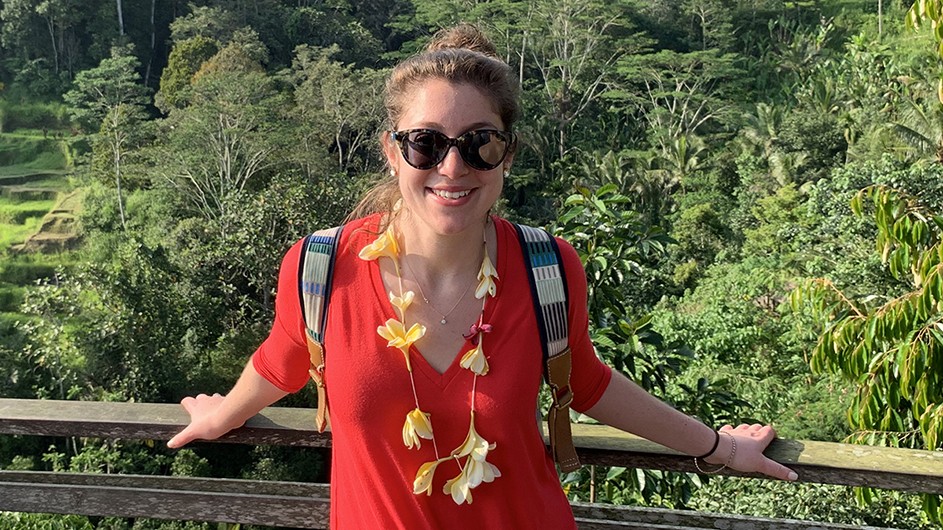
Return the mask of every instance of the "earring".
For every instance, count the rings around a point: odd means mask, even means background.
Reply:
[[[506,178],[510,175],[510,168],[506,167],[505,166],[503,173],[503,177]]]
[[[397,178],[395,177],[397,176],[396,172],[394,168],[390,168],[389,172],[391,177]]]

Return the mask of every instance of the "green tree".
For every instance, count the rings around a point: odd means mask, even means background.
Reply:
[[[848,413],[849,422],[856,431],[856,441],[933,449],[943,447],[943,388],[938,367],[943,357],[943,326],[940,309],[943,305],[943,219],[938,170],[933,169],[937,183],[919,197],[884,186],[873,186],[863,189],[850,204],[857,215],[864,215],[866,206],[872,207],[877,230],[877,251],[893,277],[905,285],[904,292],[895,298],[879,293],[861,293],[838,285],[826,278],[810,279],[792,293],[792,304],[795,310],[808,310],[822,326],[811,359],[812,370],[838,373],[858,385]],[[924,507],[935,520],[939,519],[940,497],[924,496]],[[865,491],[861,494],[866,500],[870,495]]]
[[[122,228],[126,226],[126,220],[122,185],[123,175],[123,162],[138,127],[146,115],[144,106],[147,102],[147,89],[141,84],[137,69],[140,64],[129,48],[113,48],[111,57],[103,60],[98,67],[80,72],[76,77],[73,89],[62,97],[70,106],[72,118],[86,127],[95,127],[99,129],[99,138],[107,147],[112,164],[112,176],[115,186]]]
[[[286,107],[285,98],[276,91],[273,80],[236,45],[229,45],[205,64],[195,78],[189,107],[173,110],[161,124],[161,138],[152,153],[158,178],[178,191],[180,199],[202,218],[210,223],[209,229],[224,235],[237,213],[241,195],[263,188],[270,169],[280,161],[275,155],[285,142],[282,112]]]
[[[199,70],[203,63],[215,55],[219,50],[219,42],[203,36],[196,36],[176,42],[168,58],[168,63],[161,74],[159,91],[155,97],[155,105],[167,114],[173,108],[180,108],[187,102],[186,92],[190,85],[194,74]]]
[[[377,165],[373,155],[376,130],[381,128],[384,114],[383,85],[386,72],[368,68],[360,69],[339,63],[333,58],[339,50],[335,45],[324,50],[302,46],[297,49],[291,76],[294,85],[295,114],[299,127],[298,134],[304,147],[293,154],[310,178],[317,178],[320,165],[312,160],[312,155],[318,155],[328,148],[333,152],[336,170],[340,172],[364,172],[376,169]]]

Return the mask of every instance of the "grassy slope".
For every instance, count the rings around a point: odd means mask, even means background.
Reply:
[[[24,318],[17,312],[28,286],[52,274],[57,266],[67,264],[70,260],[68,255],[14,254],[9,250],[12,246],[22,243],[39,229],[45,216],[54,208],[64,193],[72,189],[68,176],[71,170],[67,150],[62,142],[39,131],[18,131],[0,134],[0,324]]]

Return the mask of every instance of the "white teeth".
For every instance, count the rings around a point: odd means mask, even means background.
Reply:
[[[457,192],[453,192],[441,190],[437,190],[433,189],[433,193],[440,197],[448,199],[458,199],[463,197],[469,194],[472,190],[466,190]]]

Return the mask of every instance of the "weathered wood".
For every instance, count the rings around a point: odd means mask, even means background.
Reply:
[[[126,439],[168,440],[188,424],[189,417],[178,404],[94,402],[18,399],[0,399],[0,434],[56,436],[75,436]],[[270,407],[248,421],[245,426],[219,438],[218,442],[258,445],[272,445],[322,447],[330,447],[330,435],[318,433],[314,427],[315,409],[305,409]]]
[[[126,517],[143,517],[160,519],[222,522],[318,529],[326,527],[329,516],[329,498],[318,494],[327,488],[300,487],[292,483],[265,483],[252,481],[192,479],[177,477],[156,477],[105,475],[76,475],[57,473],[18,474],[14,476],[4,471],[0,476],[0,510],[7,511]],[[273,493],[273,489],[286,485],[281,494]],[[309,495],[295,494],[307,490]]]
[[[0,471],[0,511],[20,511],[31,512],[223,522],[314,529],[326,528],[329,517],[329,488],[327,484],[206,478]],[[573,510],[580,530],[694,530],[713,529],[736,530],[879,530],[875,528],[733,515],[711,514],[689,511],[579,503],[573,503]]]
[[[780,439],[773,442],[767,452],[771,458],[796,470],[803,482],[884,488],[902,491],[943,494],[943,452],[937,452],[831,443]],[[13,434],[166,440],[185,426],[188,420],[186,413],[176,404],[118,403],[0,399],[0,434]],[[689,472],[696,472],[691,458],[651,442],[602,425],[573,425],[574,442],[584,464],[606,465]],[[228,434],[218,441],[243,444],[330,447],[330,435],[317,433],[314,427],[315,410],[270,407],[248,421],[245,426]],[[755,476],[724,470],[726,475]]]
[[[691,529],[756,530],[891,530],[882,528],[857,526],[786,519],[777,519],[737,515],[704,513],[687,510],[675,510],[656,508],[618,506],[583,503],[572,503],[573,511],[581,530],[635,529],[649,529],[670,528],[676,530],[680,528]]]
[[[770,458],[795,470],[801,482],[855,486],[865,486],[909,492],[943,494],[943,452],[927,451],[823,442],[776,439],[765,452]],[[688,472],[697,472],[691,458],[651,442],[602,425],[573,425],[574,440],[583,463]],[[747,474],[725,470],[721,474],[759,478],[761,475]]]

